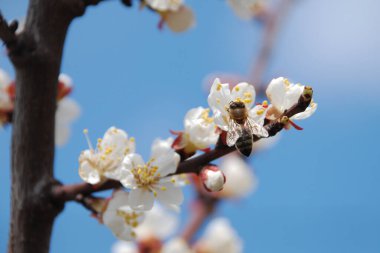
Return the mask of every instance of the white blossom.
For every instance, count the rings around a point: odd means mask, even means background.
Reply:
[[[190,247],[187,242],[183,239],[179,237],[176,237],[165,243],[160,253],[195,253]]]
[[[266,111],[268,107],[267,102],[253,107],[255,98],[255,90],[253,86],[247,83],[238,83],[231,91],[227,83],[222,84],[218,78],[216,78],[212,86],[208,99],[209,106],[213,111],[216,125],[221,129],[228,132],[231,137],[226,139],[229,146],[233,146],[240,135],[236,133],[241,133],[241,126],[234,122],[230,115],[229,111],[231,102],[239,102],[244,103],[245,109],[249,112],[246,120],[246,124],[248,123],[250,127],[249,128],[252,133],[262,137],[267,137],[268,135],[267,131],[263,127]],[[234,128],[238,128],[240,128],[235,131]]]
[[[12,111],[13,109],[13,102],[9,92],[9,88],[11,84],[11,80],[7,73],[4,70],[0,69],[0,127],[5,123],[8,121],[7,113]]]
[[[163,12],[164,11],[178,11],[181,6],[183,5],[183,0],[145,0],[146,4],[153,9],[159,11]]]
[[[178,216],[168,210],[157,204],[150,210],[151,211],[146,212],[145,220],[136,228],[137,239],[140,240],[148,239],[153,237],[161,240],[165,240],[174,233],[177,228],[179,224]]]
[[[176,140],[175,147],[177,149],[185,149],[185,153],[192,153],[198,150],[208,149],[211,145],[215,145],[218,139],[219,135],[217,132],[217,128],[212,117],[209,116],[210,109],[202,108],[204,107],[198,107],[189,110],[186,114],[184,120],[184,131],[176,133],[178,136]]]
[[[137,245],[133,242],[128,241],[124,241],[120,240],[120,241],[115,242],[112,247],[111,252],[112,253],[139,253]]]
[[[70,136],[71,130],[71,124],[79,117],[80,113],[80,107],[76,101],[67,97],[67,95],[71,93],[73,84],[72,79],[68,75],[64,74],[60,74],[58,79],[58,83],[57,108],[55,118],[55,143],[58,147],[66,144]]]
[[[221,191],[226,181],[226,177],[225,177],[224,173],[215,166],[211,165],[204,167],[200,173],[200,176],[203,183],[207,191],[214,192]]]
[[[130,154],[125,157],[122,164],[122,168],[123,176],[120,182],[127,188],[131,189],[130,196],[130,205],[133,209],[146,211],[152,209],[155,198],[157,198],[163,205],[177,210],[179,206],[183,201],[183,194],[181,189],[176,184],[175,177],[167,176],[175,172],[179,163],[180,159],[179,155],[171,148],[164,145],[158,145],[155,142],[152,146],[152,151],[151,158],[146,164],[140,155],[136,154]]]
[[[241,157],[236,154],[232,154],[224,157],[219,167],[221,171],[223,171],[227,179],[223,189],[220,193],[221,196],[231,198],[238,198],[245,197],[257,188],[258,181],[252,170],[248,164]]]
[[[197,248],[200,252],[215,253],[242,253],[242,242],[236,232],[231,226],[228,220],[224,218],[214,218],[208,225],[205,230],[204,234],[201,239],[197,243]]]
[[[247,20],[252,19],[257,13],[260,8],[262,8],[263,2],[262,0],[227,0],[228,3],[235,13],[236,15],[242,19]]]
[[[109,202],[107,207],[103,214],[102,219],[103,223],[109,228],[118,239],[128,241],[135,239],[136,235],[135,228],[143,221],[144,217],[144,213],[135,211],[131,209],[128,205],[129,199],[129,193],[122,191],[116,191],[112,198]]]
[[[103,139],[98,139],[97,147],[94,149],[87,135],[88,131],[84,130],[89,145],[89,149],[83,151],[79,158],[79,174],[82,179],[88,183],[92,184],[96,184],[102,181],[106,178],[112,178],[110,179],[120,180],[123,172],[119,169],[125,155],[135,152],[135,143],[134,138],[129,138],[126,132],[111,126],[104,135]]]
[[[80,113],[80,108],[78,104],[73,99],[67,98],[63,98],[59,101],[58,101],[56,114],[55,117],[55,145],[60,146],[66,144],[70,136],[71,130],[70,128],[73,121],[74,121],[79,117]]]
[[[297,103],[300,97],[303,93],[305,89],[304,85],[290,83],[288,79],[281,77],[271,80],[266,92],[266,93],[273,107],[268,111],[268,117],[271,119],[276,119],[286,110]],[[299,120],[308,118],[315,112],[317,108],[317,104],[312,101],[309,106],[306,110],[295,115],[290,118],[291,119]]]

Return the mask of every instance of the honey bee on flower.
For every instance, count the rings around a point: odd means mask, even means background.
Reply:
[[[227,136],[226,141],[228,146],[235,146],[244,156],[249,156],[252,150],[253,136],[254,135],[261,137],[268,137],[268,133],[263,126],[266,112],[269,107],[266,101],[265,103],[253,107],[255,98],[255,91],[253,86],[247,83],[238,83],[231,91],[227,83],[222,84],[218,78],[216,78],[212,86],[208,99],[208,103],[214,114],[215,124],[224,131],[227,131]]]

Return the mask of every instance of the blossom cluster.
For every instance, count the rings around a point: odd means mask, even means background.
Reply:
[[[124,130],[111,126],[105,133],[103,137],[97,140],[96,146],[92,145],[87,129],[83,130],[88,142],[88,148],[79,155],[79,175],[87,183],[100,186],[108,180],[116,180],[125,189],[118,189],[106,203],[100,213],[99,218],[119,239],[128,241],[138,237],[144,229],[144,218],[154,215],[159,203],[166,209],[173,210],[178,212],[184,199],[181,187],[188,184],[190,180],[185,174],[178,175],[177,170],[180,162],[194,156],[198,152],[209,152],[214,145],[234,146],[242,154],[248,156],[253,148],[254,138],[266,138],[270,135],[265,127],[266,123],[280,120],[287,110],[296,105],[302,96],[311,95],[312,90],[307,86],[291,83],[288,79],[282,77],[271,80],[266,92],[269,101],[255,102],[256,93],[253,86],[245,82],[239,83],[232,87],[216,78],[213,83],[208,98],[209,108],[197,107],[189,110],[184,117],[184,129],[180,131],[171,131],[175,138],[157,139],[152,143],[150,159],[146,161],[136,151],[135,139],[129,136]],[[224,158],[220,165],[210,164],[205,165],[193,181],[195,185],[199,185],[214,198],[238,198],[243,197],[256,188],[257,181],[246,162],[236,154],[232,154]],[[296,114],[282,124],[287,128],[293,126],[297,129],[301,129],[293,121],[307,118],[315,112],[317,105],[312,100],[306,110]],[[211,246],[202,241],[198,247],[208,249],[199,249],[197,252],[222,252],[218,245]],[[161,238],[154,237],[154,242],[160,245]],[[217,247],[214,251],[206,247]],[[193,252],[192,248],[183,252]],[[179,246],[178,239],[175,244]]]
[[[60,74],[58,79],[57,106],[55,121],[55,145],[60,146],[66,144],[70,136],[70,127],[73,121],[79,117],[80,112],[80,108],[78,104],[72,99],[67,96],[72,92],[73,84],[72,80],[68,75],[64,74]],[[15,99],[15,83],[4,70],[0,69],[0,127],[11,123],[12,119]]]

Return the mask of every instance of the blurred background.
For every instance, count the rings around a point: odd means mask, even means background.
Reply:
[[[257,174],[260,184],[256,192],[247,198],[236,202],[224,202],[216,214],[228,217],[244,242],[244,252],[302,252],[315,253],[319,252],[372,253],[380,252],[380,183],[380,155],[378,126],[380,122],[380,83],[378,78],[380,62],[380,2],[376,0],[299,0],[293,5],[278,35],[271,63],[264,76],[266,82],[277,76],[287,76],[290,80],[313,86],[319,108],[314,116],[300,123],[304,130],[283,132],[281,139],[272,149],[253,156],[251,162]],[[183,126],[183,118],[188,109],[201,105],[207,106],[207,94],[202,87],[202,81],[210,73],[215,71],[242,74],[249,72],[260,45],[262,29],[259,24],[240,20],[223,0],[200,1],[192,0],[187,2],[196,13],[197,25],[183,34],[174,34],[167,29],[157,30],[158,16],[148,11],[139,11],[136,5],[130,10],[115,0],[88,9],[84,17],[76,19],[71,26],[67,39],[61,71],[70,75],[74,82],[73,98],[81,105],[82,114],[72,127],[72,135],[68,144],[56,150],[55,176],[64,183],[80,182],[77,171],[79,154],[87,145],[81,130],[88,128],[93,141],[102,136],[108,127],[114,125],[125,130],[136,139],[138,152],[148,159],[151,142],[157,137],[169,137],[169,129],[180,130]],[[108,252],[115,239],[109,230],[90,217],[88,211],[75,203],[69,203],[55,222],[51,249],[52,253]],[[10,145],[11,127],[0,130],[0,252],[6,252],[10,212]],[[27,1],[1,0],[0,8],[7,20],[25,17]],[[12,68],[2,48],[0,66],[14,77]],[[185,202],[181,215],[186,218],[188,210]]]

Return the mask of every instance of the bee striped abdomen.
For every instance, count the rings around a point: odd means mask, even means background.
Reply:
[[[246,130],[248,129],[243,128],[242,131],[242,133],[238,140],[237,140],[235,145],[239,152],[245,156],[248,157],[251,153],[252,152],[253,138],[249,131]]]

